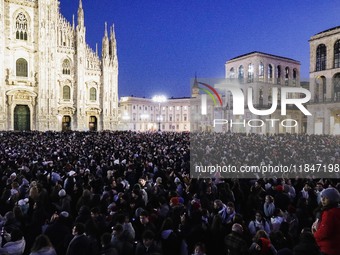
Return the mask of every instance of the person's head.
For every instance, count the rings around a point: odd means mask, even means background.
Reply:
[[[52,244],[48,236],[47,236],[43,234],[37,236],[31,249],[31,252],[35,252],[40,250],[41,249],[45,247],[52,247]]]
[[[324,189],[321,194],[321,202],[323,206],[337,205],[340,201],[340,195],[338,190],[334,188],[331,187],[331,188]]]
[[[274,199],[272,196],[268,195],[266,195],[265,198],[265,202],[267,203],[271,203],[275,200]]]
[[[75,235],[80,235],[84,234],[85,230],[85,225],[82,223],[76,223],[73,228],[72,230],[72,234]]]
[[[98,217],[100,213],[100,209],[97,207],[93,207],[91,210],[91,217],[94,218]]]
[[[223,204],[224,203],[220,200],[218,199],[214,201],[214,208],[219,210],[220,209],[222,208]]]
[[[323,189],[323,184],[319,182],[318,182],[315,187],[315,190],[321,192]]]
[[[269,238],[267,232],[263,230],[258,230],[255,235],[253,239],[256,243],[259,239],[260,241],[260,238],[267,238],[267,239]]]
[[[117,237],[118,236],[123,232],[123,226],[121,224],[117,224],[113,227],[112,228],[112,234]]]
[[[263,215],[261,211],[257,210],[259,211],[256,211],[255,216],[255,220],[260,221],[263,219]]]
[[[311,187],[310,187],[309,183],[305,183],[304,187],[303,188],[304,191],[309,191]]]
[[[150,247],[154,241],[155,236],[154,232],[150,230],[146,230],[142,235],[142,240],[145,247]]]
[[[230,214],[234,213],[235,209],[234,203],[232,202],[228,202],[226,206],[227,213]]]
[[[238,234],[242,234],[243,233],[243,229],[242,225],[238,223],[234,223],[232,226],[232,231],[238,233]]]
[[[194,247],[194,255],[204,255],[206,251],[205,245],[202,243],[196,243]]]
[[[138,181],[138,183],[142,186],[140,187],[144,187],[146,183],[146,180],[144,178],[140,178]]]
[[[145,224],[149,223],[149,214],[148,212],[144,210],[144,211],[141,212],[139,217],[141,224],[145,225]]]

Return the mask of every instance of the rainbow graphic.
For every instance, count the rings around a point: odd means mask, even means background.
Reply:
[[[202,91],[206,93],[204,94],[202,94],[201,97],[201,113],[202,115],[206,115],[207,113],[207,96],[208,94],[213,101],[215,106],[219,105],[218,104],[222,107],[223,105],[222,100],[215,88],[208,84],[201,82],[197,82],[197,84],[199,84],[205,87],[206,88],[197,87]],[[217,101],[218,99],[218,102]]]

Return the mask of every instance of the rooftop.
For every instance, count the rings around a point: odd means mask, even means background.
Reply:
[[[337,27],[330,28],[326,30],[320,32],[314,35],[318,35],[326,32],[332,31],[338,29],[340,29],[340,26],[335,26]]]
[[[229,61],[237,59],[242,57],[249,56],[255,54],[260,54],[273,57],[284,59],[296,62],[300,63],[299,62],[299,61],[289,58],[276,55],[266,53],[257,51],[253,51],[253,52],[248,53],[241,55],[240,55],[229,60]]]

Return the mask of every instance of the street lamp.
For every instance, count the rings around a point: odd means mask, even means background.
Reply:
[[[167,98],[163,95],[157,95],[153,97],[152,100],[153,101],[159,104],[159,108],[158,109],[159,113],[158,122],[158,131],[161,131],[161,108],[160,110],[161,103],[163,103],[167,101]]]

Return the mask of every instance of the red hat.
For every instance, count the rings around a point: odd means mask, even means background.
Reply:
[[[282,185],[277,185],[276,188],[277,191],[282,192],[284,189]]]
[[[170,203],[173,205],[178,205],[179,203],[179,197],[173,197],[170,199]]]

